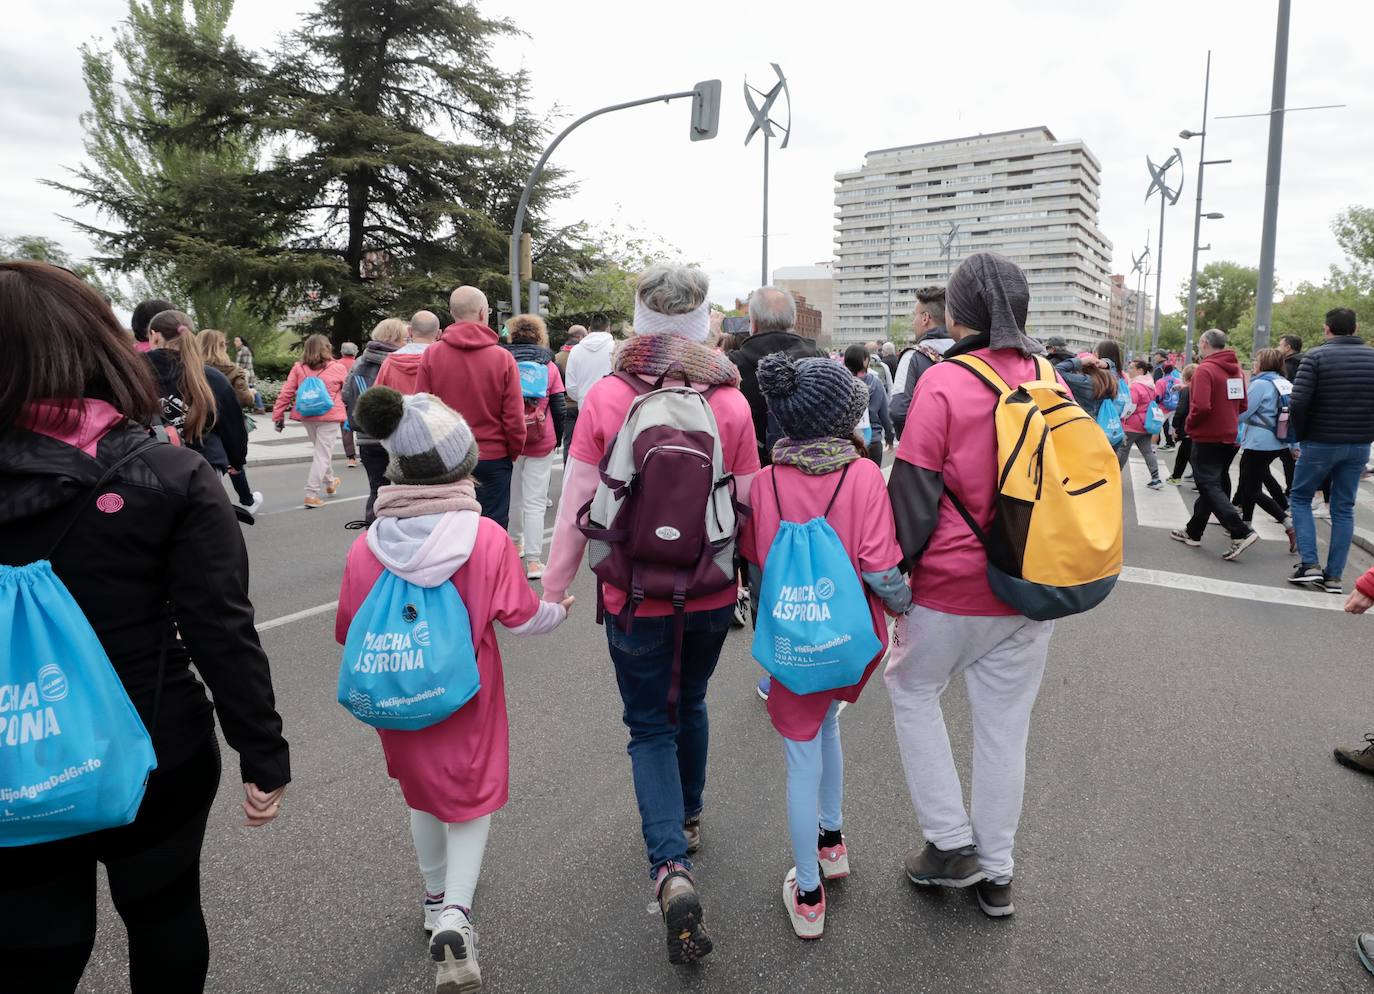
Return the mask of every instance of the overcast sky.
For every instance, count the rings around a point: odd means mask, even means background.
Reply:
[[[1205,54],[1213,49],[1212,114],[1256,113],[1269,109],[1277,0],[994,0],[941,4],[879,2],[765,4],[702,0],[684,5],[605,0],[593,4],[527,0],[517,5],[483,4],[487,13],[513,16],[528,35],[498,45],[496,59],[531,70],[538,108],[560,107],[560,123],[599,106],[690,87],[700,79],[720,77],[725,85],[719,138],[690,144],[688,104],[654,105],[601,118],[576,131],[555,154],[581,184],[560,217],[634,228],[663,237],[711,273],[713,299],[727,303],[756,285],[760,276],[761,146],[742,144],[750,121],[742,94],[743,77],[771,86],[770,60],[787,72],[793,101],[791,146],[772,157],[770,269],[830,259],[833,251],[833,175],[860,164],[867,150],[1037,125],[1085,140],[1104,166],[1100,225],[1114,245],[1114,272],[1129,272],[1130,256],[1158,226],[1157,201],[1145,206],[1146,153],[1159,160],[1181,145],[1188,165],[1184,195],[1167,213],[1163,279],[1168,311],[1190,263],[1197,143],[1177,139],[1180,128],[1200,128]],[[1329,222],[1350,203],[1374,204],[1374,4],[1367,0],[1301,0],[1293,6],[1287,106],[1344,103],[1346,108],[1294,114],[1287,118],[1277,259],[1280,286],[1321,279],[1340,256]],[[0,235],[39,234],[57,239],[80,257],[91,247],[56,215],[74,210],[65,196],[38,183],[81,161],[80,114],[86,105],[77,45],[108,33],[127,10],[123,0],[10,0],[0,49]],[[1224,212],[1225,220],[1203,222],[1203,258],[1257,264],[1264,192],[1267,118],[1213,122],[1207,157],[1235,159],[1207,175],[1205,210]],[[260,47],[294,26],[309,0],[238,0],[230,29],[244,43]]]

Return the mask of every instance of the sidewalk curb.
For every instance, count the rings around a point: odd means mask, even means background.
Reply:
[[[246,468],[279,466],[306,463],[310,463],[313,459],[313,455],[304,455],[302,456],[285,456],[258,458],[251,458],[245,463]]]
[[[1370,555],[1374,555],[1374,534],[1369,533],[1357,529],[1353,537],[1352,543]]]

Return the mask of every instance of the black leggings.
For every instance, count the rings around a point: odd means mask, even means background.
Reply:
[[[1185,436],[1180,436],[1177,447],[1177,452],[1174,463],[1172,478],[1181,479],[1184,471],[1187,467],[1190,461],[1192,446],[1191,439]]]
[[[210,807],[220,783],[220,752],[213,733],[189,760],[168,770],[154,770],[137,816],[131,825],[46,844],[0,849],[0,968],[4,989],[27,994],[70,994],[76,990],[93,948],[96,931],[96,863],[105,863],[113,903],[128,933],[130,988],[134,994],[198,994],[204,989],[209,957],[208,935],[200,904],[199,860]]]
[[[1270,469],[1271,463],[1287,449],[1275,450],[1244,450],[1241,454],[1239,478],[1234,501],[1241,510],[1243,521],[1250,522],[1257,505],[1279,523],[1285,522],[1288,510],[1288,502],[1282,486],[1275,480]]]

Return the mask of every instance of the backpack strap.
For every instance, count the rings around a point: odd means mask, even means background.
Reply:
[[[122,467],[163,442],[152,438],[139,443],[135,448],[118,459],[108,467],[89,489],[86,494],[78,503],[77,509],[69,518],[62,530],[42,558],[50,560],[81,516],[95,499],[99,491]]]
[[[833,508],[853,462],[846,464],[840,475],[840,478],[829,502],[822,516],[827,518]]]
[[[964,520],[966,524],[987,552],[991,551],[988,537],[983,529],[952,490],[947,487],[944,492],[949,498],[952,505]]]
[[[1011,388],[1002,378],[991,365],[981,358],[970,355],[959,355],[945,360],[969,371],[1000,397],[1012,393]]]
[[[617,379],[627,384],[634,390],[637,395],[642,396],[654,391],[655,387],[645,383],[638,375],[624,371],[619,371],[611,375]]]

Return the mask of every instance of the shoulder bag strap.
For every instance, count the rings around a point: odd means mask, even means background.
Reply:
[[[853,463],[851,462],[846,464],[840,475],[840,478],[829,502],[822,516],[827,518],[832,509],[835,504],[848,473]]]
[[[50,560],[88,506],[93,502],[101,488],[125,465],[161,443],[157,440],[149,439],[138,444],[134,449],[118,459],[108,467],[89,489],[84,497],[78,501],[78,505],[57,537],[52,543],[43,558]]]

